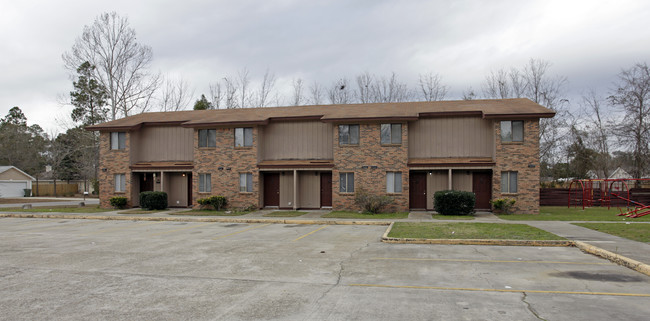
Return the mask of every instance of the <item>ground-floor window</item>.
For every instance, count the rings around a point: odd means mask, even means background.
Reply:
[[[199,174],[199,192],[202,193],[210,193],[211,191],[211,174]]]
[[[340,192],[343,193],[353,193],[354,191],[354,173],[340,173]]]
[[[402,173],[400,172],[387,172],[386,179],[386,189],[387,193],[401,193],[402,191]]]
[[[240,173],[240,192],[251,192],[253,191],[252,186],[252,174],[250,173]]]
[[[518,181],[517,183],[518,177],[518,172],[514,171],[503,171],[505,172],[501,172],[501,192],[504,193],[517,193],[518,187],[517,189]]]
[[[126,181],[125,179],[126,175],[124,174],[115,174],[114,177],[115,188],[115,192],[125,192],[126,190]]]

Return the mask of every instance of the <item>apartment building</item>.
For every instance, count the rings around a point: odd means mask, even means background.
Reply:
[[[197,207],[197,199],[215,195],[227,196],[230,206],[290,209],[315,209],[324,208],[355,210],[354,193],[361,188],[378,195],[389,195],[395,199],[392,211],[433,210],[433,192],[445,189],[471,191],[477,195],[476,209],[490,210],[490,199],[504,197],[516,198],[516,211],[523,213],[539,213],[539,119],[555,116],[553,111],[527,99],[489,100],[355,104],[145,113],[88,127],[88,130],[100,131],[100,199],[102,207],[110,207],[108,200],[114,196],[127,196],[130,206],[138,206],[139,192],[155,190],[168,192],[170,207]]]

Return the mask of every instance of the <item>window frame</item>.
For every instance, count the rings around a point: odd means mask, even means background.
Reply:
[[[246,173],[239,173],[239,193],[252,193],[253,191],[252,173],[248,172],[244,172]],[[242,185],[242,177],[245,177],[243,181],[244,185]]]
[[[386,172],[386,192],[390,194],[399,194],[403,193],[403,179],[402,172],[396,171],[388,171],[390,172]],[[397,178],[395,177],[399,177],[399,181],[395,179]],[[392,180],[392,185],[391,183]],[[391,190],[392,187],[392,192]]]
[[[253,127],[236,127],[234,130],[234,144],[235,148],[248,148],[253,146]],[[238,132],[241,133],[241,145],[238,145]]]
[[[199,173],[199,193],[211,193],[211,173]]]
[[[517,194],[518,192],[518,172],[516,171],[502,171],[501,174],[501,193],[504,194]],[[513,175],[514,177],[514,192],[512,187],[513,179]]]
[[[402,139],[402,123],[382,123],[380,126],[380,141],[381,145],[401,145],[403,140]],[[388,141],[385,141],[384,137],[384,128],[389,128],[388,132]],[[397,132],[399,132],[399,135],[393,135]],[[399,126],[399,130],[396,129],[397,126]]]
[[[122,150],[126,149],[126,132],[111,132],[110,135],[110,150]],[[113,146],[116,144],[118,146]]]
[[[339,175],[339,193],[350,194],[354,193],[355,191],[355,183],[354,172],[340,172]],[[344,180],[346,184],[341,184],[343,183]],[[345,180],[342,178],[345,177]],[[350,188],[350,184],[351,186],[351,191]]]
[[[339,134],[339,145],[342,146],[358,146],[360,141],[360,125],[358,124],[342,124],[338,126]],[[342,141],[342,130],[347,127],[347,141]],[[356,142],[353,141],[353,128],[356,132]]]
[[[505,120],[500,122],[500,127],[501,135],[500,133],[501,142],[506,143],[522,143],[524,140],[525,122],[522,120]],[[517,128],[520,132],[521,137],[516,139],[515,134],[515,124],[521,124],[520,127],[518,125]],[[505,135],[504,127],[508,127],[508,135]]]
[[[198,132],[198,147],[201,148],[212,148],[216,147],[216,129],[199,129]],[[204,131],[205,135],[203,140],[202,135]],[[211,142],[210,138],[212,137],[214,138]]]
[[[126,174],[114,174],[114,192],[117,193],[125,193],[126,191]]]

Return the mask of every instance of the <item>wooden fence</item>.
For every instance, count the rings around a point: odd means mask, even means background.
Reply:
[[[540,191],[540,206],[567,206],[568,204],[569,188],[542,188]],[[646,205],[650,205],[650,188],[630,188],[630,199]],[[572,194],[572,205],[581,205],[582,194],[580,190],[573,189]],[[600,202],[596,201],[601,198],[601,190],[594,190],[593,192],[594,206],[600,206]],[[615,198],[611,198],[611,206],[624,206],[628,203],[623,200]],[[627,197],[627,193],[619,193],[622,197]]]
[[[39,183],[37,186],[36,182],[33,182],[32,187],[32,196],[54,196],[54,184],[45,184]],[[66,184],[68,183],[56,183],[56,196],[71,196],[78,193],[79,188],[77,184]]]

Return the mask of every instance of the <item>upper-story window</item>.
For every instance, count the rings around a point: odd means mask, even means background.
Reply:
[[[253,145],[253,131],[252,127],[247,127],[245,128],[235,128],[235,147],[249,147]]]
[[[398,124],[381,124],[381,145],[394,144],[402,144],[402,137],[401,133],[402,129],[402,124],[396,123]]]
[[[356,125],[339,125],[339,145],[359,145],[359,124]]]
[[[110,141],[112,150],[118,150],[125,149],[126,147],[126,133],[124,132],[111,132],[111,136]]]
[[[523,142],[524,130],[524,121],[501,121],[501,142]]]
[[[216,147],[216,130],[214,129],[200,129],[199,132],[199,147]]]

